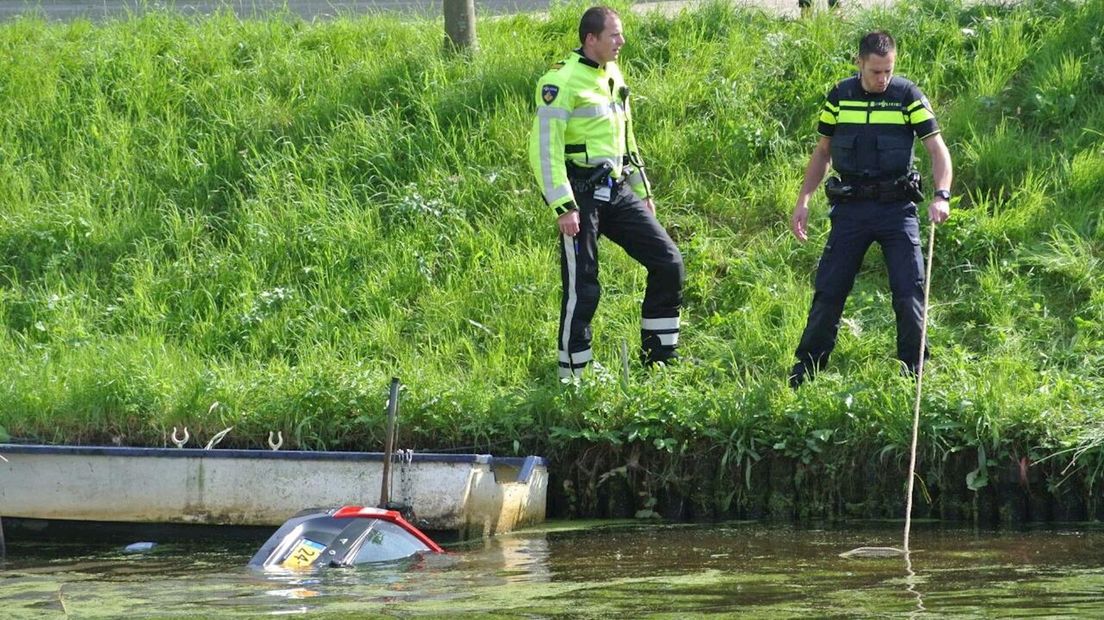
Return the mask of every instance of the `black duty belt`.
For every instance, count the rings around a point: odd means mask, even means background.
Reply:
[[[595,167],[586,167],[568,163],[566,171],[574,193],[588,193],[601,186],[607,186],[614,190],[618,189],[621,184],[620,180],[611,178],[612,167],[608,162]]]
[[[850,179],[844,180],[833,176],[827,180],[824,187],[826,195],[830,202],[869,201],[881,201],[885,202],[905,200],[917,202],[923,199],[922,191],[918,174],[910,173],[894,179],[885,180]]]

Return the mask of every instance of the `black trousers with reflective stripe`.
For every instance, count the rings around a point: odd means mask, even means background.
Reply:
[[[677,348],[677,327],[682,298],[684,268],[681,253],[666,231],[626,183],[620,184],[609,202],[595,200],[592,194],[576,193],[576,199],[580,214],[581,228],[575,238],[560,234],[561,271],[563,291],[560,316],[559,343],[561,368],[568,364],[575,368],[574,357],[564,355],[590,351],[591,342],[591,322],[600,298],[598,243],[599,236],[605,236],[618,245],[647,269],[647,285],[642,305],[642,319],[665,319],[659,329],[642,330],[642,354],[646,362],[665,361],[673,357]]]
[[[811,373],[824,367],[836,343],[840,320],[846,299],[852,288],[866,252],[872,243],[877,242],[881,246],[888,272],[897,327],[897,357],[914,372],[918,366],[924,301],[924,270],[916,205],[908,202],[883,203],[866,201],[844,203],[833,207],[831,214],[831,230],[817,270],[814,295],[806,327],[796,351],[797,362]]]

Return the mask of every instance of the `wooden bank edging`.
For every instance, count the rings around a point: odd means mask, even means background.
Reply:
[[[760,519],[785,521],[866,519],[903,519],[908,458],[882,458],[877,451],[847,454],[835,460],[806,460],[766,449],[754,460],[745,458],[736,463],[709,456],[706,450],[691,458],[637,446],[619,446],[598,450],[592,445],[558,456],[550,473],[549,514],[553,517],[627,518],[653,516],[674,520],[699,520]],[[966,485],[970,473],[977,487],[979,461],[976,449],[964,449],[937,460],[919,456],[913,518],[988,525],[1104,520],[1104,486],[1087,470],[1065,470],[1069,463],[1060,459],[1029,462],[1026,457],[988,460],[984,473],[985,484],[974,490]]]

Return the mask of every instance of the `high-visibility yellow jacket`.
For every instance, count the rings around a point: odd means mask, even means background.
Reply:
[[[616,180],[629,182],[634,192],[643,199],[651,196],[651,189],[644,172],[633,131],[628,89],[619,69],[613,61],[602,67],[583,55],[580,50],[576,50],[564,60],[555,64],[539,81],[536,91],[537,112],[530,135],[529,153],[530,163],[545,201],[559,216],[576,206],[572,188],[567,177],[566,164],[571,162],[579,166],[594,167],[609,163],[612,167],[611,176]]]

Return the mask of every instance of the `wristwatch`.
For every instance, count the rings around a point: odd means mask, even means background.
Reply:
[[[938,189],[933,192],[934,197],[942,199],[948,201],[951,199],[951,192],[946,189]]]

